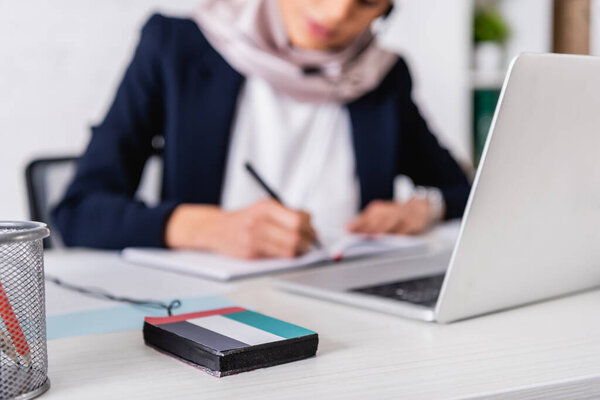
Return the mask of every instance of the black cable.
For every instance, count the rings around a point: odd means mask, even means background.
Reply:
[[[87,296],[102,299],[125,303],[157,309],[165,309],[170,317],[172,314],[172,310],[180,307],[183,303],[178,299],[176,299],[167,304],[163,302],[151,300],[143,300],[117,296],[109,293],[100,288],[94,288],[78,286],[65,282],[58,278],[46,275],[45,279],[49,282],[56,284],[58,286],[68,290],[74,291]]]

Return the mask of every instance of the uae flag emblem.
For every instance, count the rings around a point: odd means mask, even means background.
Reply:
[[[318,343],[318,336],[316,332],[238,306],[166,317],[146,317],[144,325],[144,339],[146,344],[163,353],[170,355],[204,370],[212,375],[219,377],[307,358],[316,355]]]

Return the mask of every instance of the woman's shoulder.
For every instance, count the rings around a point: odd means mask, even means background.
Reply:
[[[395,62],[390,69],[387,74],[378,86],[355,101],[356,102],[379,102],[383,98],[405,98],[411,95],[412,87],[412,79],[408,64],[404,57],[398,56]]]
[[[200,52],[210,50],[211,47],[197,25],[192,19],[180,17],[167,16],[159,13],[152,14],[142,28],[141,43],[145,43],[160,48],[162,52],[171,50]]]
[[[412,87],[412,79],[409,66],[405,58],[399,55],[396,62],[393,66],[388,74],[386,80],[398,89],[399,88],[410,90]]]

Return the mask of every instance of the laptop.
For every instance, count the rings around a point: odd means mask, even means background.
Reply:
[[[600,58],[583,56],[524,54],[513,61],[506,79],[454,248],[420,257],[390,260],[375,260],[288,275],[275,281],[282,289],[420,320],[448,323],[589,289],[600,286]]]

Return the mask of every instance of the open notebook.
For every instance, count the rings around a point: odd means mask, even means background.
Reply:
[[[298,268],[318,263],[358,257],[396,251],[414,251],[425,250],[427,246],[425,239],[416,237],[386,235],[371,239],[361,235],[345,235],[334,241],[324,241],[324,249],[315,249],[295,259],[240,260],[209,252],[140,248],[127,248],[122,251],[122,256],[125,260],[142,265],[212,279],[224,281]]]

